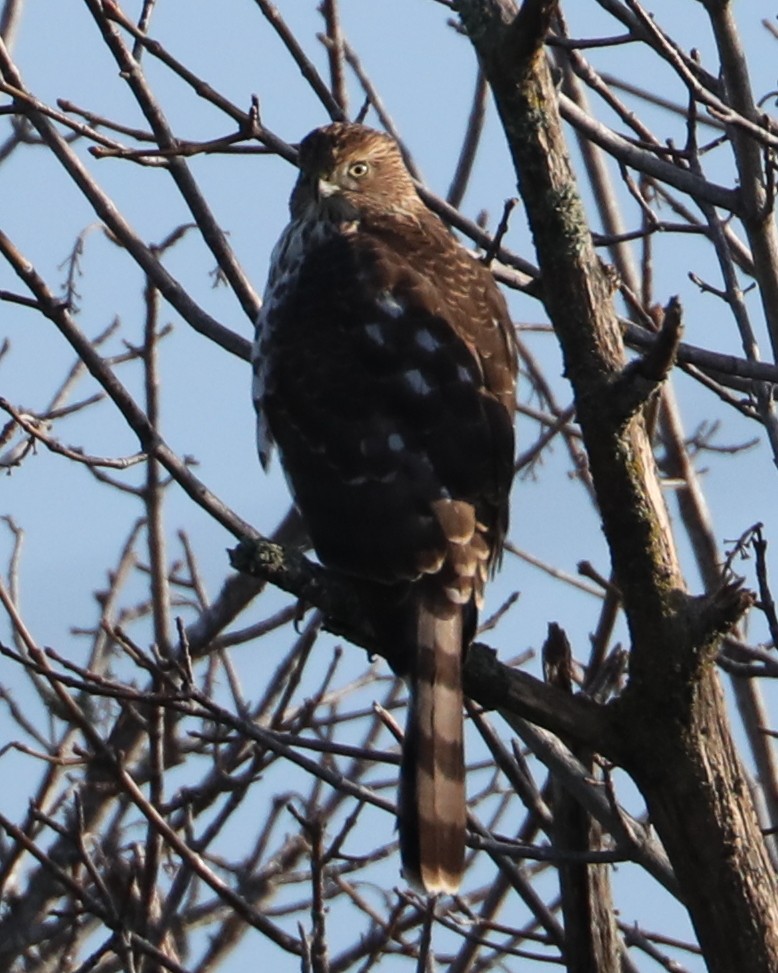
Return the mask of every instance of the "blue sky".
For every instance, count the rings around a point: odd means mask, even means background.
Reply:
[[[83,648],[69,627],[95,622],[94,597],[138,507],[134,500],[96,486],[85,471],[41,450],[1,483],[0,514],[10,513],[27,532],[21,573],[22,602],[39,640],[77,658]],[[342,0],[343,25],[430,187],[443,196],[452,175],[472,93],[475,67],[469,43],[445,24],[451,13],[431,0]],[[175,334],[162,345],[163,432],[174,450],[198,458],[197,473],[215,492],[261,530],[270,531],[289,502],[278,464],[266,479],[256,463],[248,367],[192,333],[168,306],[161,317],[175,325]],[[246,108],[257,93],[265,125],[290,142],[328,119],[274,34],[249,0],[158,0],[151,31],[167,49],[238,105]],[[130,125],[146,126],[102,44],[86,7],[75,0],[29,0],[14,51],[27,85],[44,102],[65,98]],[[55,289],[61,285],[74,238],[96,218],[52,159],[41,149],[16,153],[0,170],[0,223]],[[286,202],[295,172],[282,159],[252,155],[192,159],[192,171],[257,291],[261,293],[271,248],[286,218]],[[516,482],[512,539],[533,555],[574,575],[578,560],[589,559],[605,575],[609,567],[597,515],[571,475],[569,459],[559,444],[533,476]],[[547,575],[509,558],[489,597],[492,609],[517,588],[522,596],[494,641],[505,655],[541,646],[549,620],[560,622],[583,659],[598,612],[595,598],[550,584]],[[138,341],[142,332],[142,275],[98,228],[87,235],[78,286],[79,326],[93,336],[119,315],[125,340]],[[0,337],[9,336],[13,350],[0,364],[0,392],[12,402],[42,410],[53,387],[69,366],[73,356],[55,330],[24,309],[3,303],[0,307]],[[772,460],[763,446],[741,461],[706,453],[704,483],[720,543],[736,537],[757,519],[765,521],[769,536],[778,537]],[[733,324],[716,298],[701,294],[687,276],[690,270],[717,284],[719,275],[705,248],[688,236],[672,251],[656,253],[656,300],[679,294],[686,309],[687,342],[738,354]],[[164,172],[117,160],[93,160],[81,145],[80,155],[144,239],[156,242],[189,217]],[[211,315],[248,338],[252,326],[226,287],[213,287],[213,257],[194,233],[167,256],[166,265]],[[515,185],[501,131],[490,107],[482,150],[463,210],[471,219],[485,209],[493,228]],[[206,139],[230,133],[232,124],[146,55],[144,62],[175,133],[181,138]],[[170,534],[183,525],[193,537],[212,594],[226,573],[224,550],[232,539],[174,491],[168,502]],[[106,406],[97,413],[63,422],[58,434],[94,454],[115,455],[134,453],[137,443]],[[736,7],[751,58],[754,87],[760,93],[775,87],[776,44],[758,22],[776,12],[763,1]],[[704,65],[716,69],[702,4],[664,2],[651,7],[684,45],[699,47]],[[633,48],[617,47],[591,56],[597,65],[683,99],[672,76]],[[664,897],[624,866],[616,871],[616,884],[636,888],[622,900],[622,919],[643,918],[651,928],[665,927]],[[322,28],[314,0],[279,0],[277,5],[323,73],[327,62],[314,34]],[[687,430],[719,413],[717,404],[681,375],[675,380]],[[553,337],[527,333],[526,340],[550,374],[561,403],[570,401]],[[594,3],[568,4],[572,35],[614,33]],[[740,442],[760,433],[732,411],[724,414],[721,443]],[[520,207],[516,210],[506,244],[532,261],[533,255]],[[683,141],[681,121],[650,108],[643,113],[659,134]],[[540,304],[511,293],[511,311],[518,322],[543,323]],[[730,186],[734,177],[722,152],[706,159],[711,177]],[[259,681],[262,667],[242,649],[241,665]],[[21,289],[9,269],[0,265],[0,289]],[[0,796],[14,814],[22,812],[26,794]],[[130,366],[119,374],[139,394],[140,371]],[[686,544],[681,544],[692,589],[700,589]],[[519,423],[520,449],[531,441],[536,428]],[[351,79],[352,111],[363,99]],[[636,226],[636,207],[627,204],[627,221]],[[0,561],[11,542],[0,532]],[[762,327],[756,301],[750,300],[756,324]]]

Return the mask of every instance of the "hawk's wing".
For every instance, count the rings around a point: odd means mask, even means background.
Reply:
[[[267,380],[269,326],[268,321],[277,320],[278,308],[282,307],[288,287],[295,282],[304,253],[300,245],[300,225],[293,222],[287,226],[271,252],[269,273],[261,307],[255,323],[255,332],[252,350],[252,366],[253,370],[252,395],[256,416],[256,435],[258,451],[263,468],[267,471],[271,461],[274,443],[264,406],[264,398]]]
[[[431,506],[438,499],[461,499],[473,504],[495,550],[504,535],[513,457],[512,406],[516,374],[508,311],[487,270],[461,249],[433,216],[430,222],[363,219],[358,232],[301,241],[302,227],[292,225],[280,242],[260,321],[255,371],[262,411],[260,448],[266,451],[272,435],[278,441],[288,478],[322,561],[347,571],[388,581],[415,577],[441,556],[446,543]]]
[[[516,363],[508,310],[488,271],[459,247],[436,218],[365,211],[357,225],[292,223],[278,245],[255,344],[255,397],[260,407],[260,452],[265,458],[273,438],[278,442],[287,477],[322,562],[347,572],[385,582],[414,581],[407,603],[383,635],[392,643],[395,668],[410,678],[411,696],[401,772],[399,827],[405,874],[429,891],[456,890],[464,861],[465,809],[461,670],[463,646],[469,641],[488,565],[499,553],[507,526],[508,497],[513,471],[513,422]]]

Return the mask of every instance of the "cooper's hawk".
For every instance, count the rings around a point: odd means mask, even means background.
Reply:
[[[514,450],[513,429],[516,365],[511,325],[505,303],[488,269],[464,250],[418,196],[395,141],[362,125],[335,123],[311,132],[299,145],[300,174],[290,200],[291,220],[275,247],[254,346],[254,388],[260,456],[266,466],[274,440],[278,444],[286,476],[322,563],[355,576],[397,587],[397,618],[383,626],[395,669],[409,681],[411,696],[401,769],[399,827],[405,877],[430,892],[457,890],[463,866],[466,821],[461,673],[463,650],[472,638],[486,575],[499,556],[506,529]]]

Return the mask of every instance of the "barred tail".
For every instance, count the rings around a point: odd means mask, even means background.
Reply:
[[[410,675],[411,695],[400,776],[399,811],[400,845],[404,875],[408,881],[430,893],[458,891],[463,870],[466,822],[466,802],[464,772],[462,674],[463,644],[463,606],[453,604],[445,596],[424,593],[417,611],[415,666]]]

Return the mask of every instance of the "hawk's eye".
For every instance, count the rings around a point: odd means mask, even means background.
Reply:
[[[370,169],[369,163],[362,161],[358,161],[351,164],[348,169],[348,173],[351,177],[359,179],[366,176]]]

